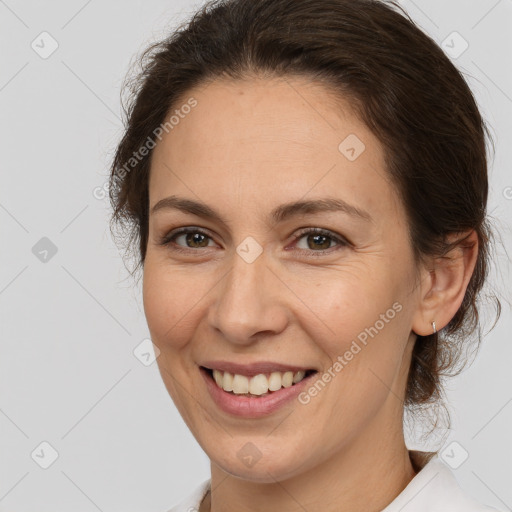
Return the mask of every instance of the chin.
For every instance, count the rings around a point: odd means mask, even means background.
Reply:
[[[279,447],[273,445],[270,439],[266,441],[256,441],[244,440],[240,442],[232,443],[228,446],[224,447],[217,446],[215,450],[209,450],[208,455],[212,463],[231,476],[257,483],[274,483],[278,481],[283,481],[296,475],[304,465],[304,460],[300,455],[295,444],[289,441],[289,450],[280,443]]]

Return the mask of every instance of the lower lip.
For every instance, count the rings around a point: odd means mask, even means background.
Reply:
[[[248,418],[257,418],[268,415],[276,411],[297,397],[304,389],[308,385],[309,379],[317,374],[311,374],[298,383],[286,388],[282,388],[265,396],[259,397],[248,397],[227,392],[217,386],[213,379],[207,371],[200,367],[200,371],[205,381],[208,390],[213,400],[221,410],[227,413],[241,417]]]

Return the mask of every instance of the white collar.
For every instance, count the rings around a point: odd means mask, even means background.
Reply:
[[[420,470],[407,486],[382,512],[488,512],[496,510],[480,504],[463,491],[449,467],[444,464],[438,455],[434,455],[430,461]]]
[[[465,493],[459,485],[452,472],[435,454],[430,461],[421,469],[402,492],[385,508],[380,512],[496,512],[496,509],[484,506],[479,503]],[[193,509],[197,511],[201,502],[210,488],[210,479],[204,481],[196,488],[194,492],[178,505],[167,512],[188,512]]]

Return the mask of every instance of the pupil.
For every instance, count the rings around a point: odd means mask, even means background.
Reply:
[[[204,235],[200,233],[191,233],[187,235],[187,244],[191,243],[192,244],[198,243],[200,247],[204,247],[204,245],[201,245],[201,238],[206,239],[205,235]]]
[[[312,238],[316,241],[314,242],[315,244],[318,240],[323,239],[324,241],[324,243],[320,243],[320,245],[324,245],[327,244],[327,246],[325,247],[320,247],[323,248],[329,248],[329,246],[328,237],[324,235],[312,235]],[[311,246],[310,244],[310,248],[318,248],[319,246],[319,245],[315,245]],[[325,242],[326,241],[327,239],[327,242]]]

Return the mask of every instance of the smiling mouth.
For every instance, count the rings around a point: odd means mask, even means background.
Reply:
[[[289,371],[282,372],[278,371],[267,373],[263,373],[250,377],[218,370],[214,370],[201,366],[201,370],[207,373],[209,377],[216,383],[217,387],[228,393],[239,396],[255,397],[256,398],[266,396],[280,390],[281,389],[291,387],[317,372],[316,370],[299,371],[295,372]]]

